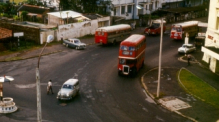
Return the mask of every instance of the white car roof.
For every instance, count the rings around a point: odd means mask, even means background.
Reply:
[[[78,81],[78,79],[69,79],[63,84],[68,84],[73,85],[77,83]]]

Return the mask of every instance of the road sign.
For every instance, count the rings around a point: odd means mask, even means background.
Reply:
[[[18,33],[14,33],[14,37],[24,36],[23,35],[25,34],[22,32],[16,32]]]

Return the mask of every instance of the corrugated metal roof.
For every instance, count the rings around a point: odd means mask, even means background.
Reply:
[[[74,18],[83,16],[82,14],[77,12],[68,10],[69,11],[65,11],[53,12],[47,13],[50,15],[56,16],[56,17],[64,19],[68,17],[69,18]],[[89,19],[90,21],[90,19],[84,16],[88,21]]]
[[[19,8],[18,9],[17,11],[26,11],[30,13],[42,14],[47,11],[51,9],[50,8],[38,6],[32,5],[25,5],[27,4],[23,5]]]

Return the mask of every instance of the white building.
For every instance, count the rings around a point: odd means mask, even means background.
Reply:
[[[112,0],[113,7],[113,11],[111,11],[111,16],[117,16],[124,17],[126,19],[139,19],[139,14],[150,14],[150,12],[157,10],[157,9],[162,7],[162,3],[160,1],[162,0]],[[137,4],[138,5],[142,6],[139,8],[137,8]]]
[[[210,0],[209,13],[208,22],[208,26],[206,34],[205,43],[205,44],[202,48],[202,52],[204,52],[203,60],[209,64],[209,67],[211,71],[215,73],[218,72],[219,72],[219,8],[219,1],[217,0]]]
[[[149,14],[152,12],[162,8],[172,8],[183,7],[187,6],[188,7],[201,5],[202,4],[204,0],[167,0],[111,0],[113,5],[113,11],[111,11],[111,16],[118,16],[123,17],[126,19],[139,19],[139,14]],[[141,8],[137,7],[138,4],[139,6],[140,4]],[[102,0],[105,1],[109,1],[107,0]]]

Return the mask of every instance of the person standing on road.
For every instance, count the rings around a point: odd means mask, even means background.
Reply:
[[[49,80],[47,88],[47,93],[48,95],[50,91],[53,95],[52,84],[52,80]]]
[[[187,56],[188,65],[190,65],[191,55],[189,53]]]

